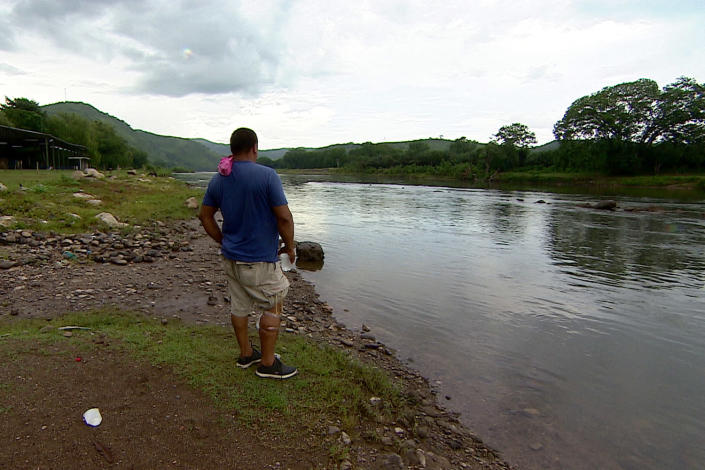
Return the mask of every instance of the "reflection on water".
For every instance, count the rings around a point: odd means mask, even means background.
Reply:
[[[364,323],[432,380],[441,382],[441,394],[453,397],[445,404],[461,412],[463,421],[512,462],[528,469],[632,469],[699,468],[705,457],[705,399],[705,205],[701,202],[680,203],[636,197],[620,199],[620,207],[662,206],[663,212],[601,212],[576,207],[595,198],[589,196],[508,191],[312,181],[304,177],[283,176],[286,193],[297,224],[297,239],[321,242],[327,262],[321,271],[305,273],[348,326],[355,328]]]

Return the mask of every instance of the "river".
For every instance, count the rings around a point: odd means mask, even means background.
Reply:
[[[595,195],[325,181],[322,176],[281,176],[296,223],[296,239],[320,242],[326,253],[325,265],[321,271],[303,272],[349,328],[358,329],[363,323],[401,358],[430,379],[444,405],[461,413],[461,421],[520,469],[701,469],[705,454],[705,202],[643,197],[615,197],[621,209],[613,212],[581,208],[577,205],[596,201]],[[183,178],[206,181],[210,174],[194,174]],[[656,211],[624,211],[656,207]]]

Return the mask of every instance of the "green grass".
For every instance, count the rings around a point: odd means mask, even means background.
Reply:
[[[237,348],[232,332],[227,328],[211,326],[188,326],[173,320],[166,325],[139,314],[114,311],[95,311],[65,315],[54,321],[51,326],[73,325],[91,328],[91,332],[103,334],[118,341],[112,344],[154,364],[170,366],[175,374],[191,385],[206,392],[217,406],[236,414],[238,419],[261,430],[279,434],[338,420],[348,429],[372,415],[369,402],[371,395],[383,398],[383,407],[374,413],[392,419],[403,407],[403,400],[398,388],[384,372],[351,358],[341,351],[298,336],[282,334],[276,347],[287,362],[299,366],[299,376],[287,381],[264,380],[257,377],[252,369],[243,370],[235,367]],[[19,339],[21,344],[34,345],[38,342],[70,341],[81,348],[92,348],[90,331],[74,331],[74,337],[66,339],[55,331],[39,332],[41,327],[47,325],[46,321],[36,320],[0,321],[0,335],[7,335],[0,342],[11,337],[13,344]],[[22,354],[22,347],[13,349],[15,353]]]
[[[194,210],[186,208],[184,201],[191,196],[201,199],[202,191],[170,178],[142,178],[127,175],[125,171],[112,172],[113,179],[96,180],[92,179],[75,180],[71,177],[72,171],[0,170],[0,181],[8,187],[8,191],[0,193],[0,214],[15,216],[16,222],[12,228],[18,228],[61,233],[78,233],[107,228],[94,217],[101,212],[111,212],[119,221],[134,225],[148,225],[157,220],[163,221],[184,219],[195,216]],[[87,193],[102,201],[102,205],[94,206],[72,195],[77,192]]]

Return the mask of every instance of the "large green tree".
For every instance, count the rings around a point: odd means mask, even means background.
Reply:
[[[506,145],[518,148],[527,148],[531,145],[537,142],[536,136],[534,132],[529,130],[527,125],[520,123],[514,123],[500,127],[497,133],[492,136],[496,142],[502,145]]]
[[[36,131],[40,132],[44,131],[46,117],[44,113],[37,102],[26,98],[18,98],[12,99],[5,96],[5,104],[0,104],[0,109],[5,117],[14,127]]]
[[[554,135],[559,140],[609,140],[642,144],[650,144],[662,142],[687,143],[701,141],[705,135],[705,86],[690,78],[683,77],[660,90],[656,82],[649,79],[641,79],[604,88],[596,93],[580,98],[571,104],[562,119],[554,125]]]

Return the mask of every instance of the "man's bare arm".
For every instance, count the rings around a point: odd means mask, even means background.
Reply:
[[[293,216],[287,205],[282,205],[271,208],[277,220],[278,232],[284,242],[284,246],[280,251],[280,253],[287,253],[291,261],[294,262],[295,258],[294,226]]]
[[[205,205],[201,205],[198,216],[204,229],[209,236],[219,244],[222,244],[223,235],[215,219],[215,214],[218,210],[218,208]]]

